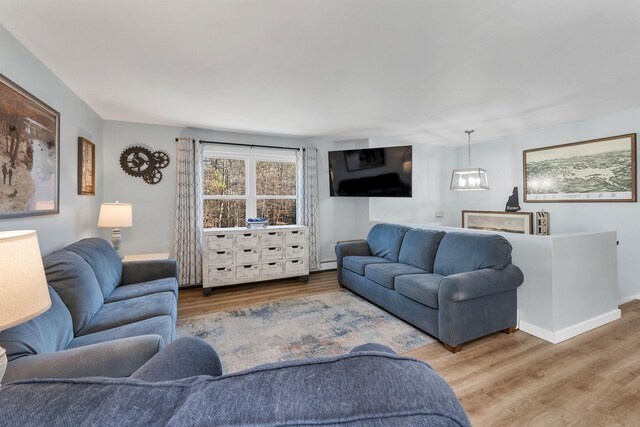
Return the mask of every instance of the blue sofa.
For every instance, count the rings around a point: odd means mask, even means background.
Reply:
[[[50,309],[34,319],[0,333],[0,346],[6,349],[9,362],[2,383],[7,383],[18,379],[42,377],[68,378],[93,376],[125,377],[132,374],[167,344],[175,340],[178,289],[177,276],[177,263],[173,260],[124,262],[108,242],[102,239],[91,238],[79,241],[43,258],[52,303]]]
[[[142,426],[157,425],[180,426],[285,426],[309,425],[388,426],[471,426],[460,403],[447,383],[425,363],[397,355],[382,345],[368,344],[355,348],[350,354],[332,357],[285,362],[260,366],[240,372],[223,376],[216,352],[204,342],[195,338],[180,338],[169,345],[127,378],[42,379],[19,381],[0,388],[0,424],[21,426],[78,425]]]
[[[338,279],[340,284],[440,340],[449,351],[458,352],[464,343],[479,337],[502,330],[508,333],[513,332],[517,321],[517,287],[523,283],[523,274],[511,261],[512,246],[504,237],[493,234],[436,231],[389,224],[376,224],[370,231],[366,240],[336,244]]]

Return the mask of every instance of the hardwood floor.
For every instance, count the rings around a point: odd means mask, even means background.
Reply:
[[[452,355],[439,344],[431,344],[405,354],[425,361],[447,380],[463,404],[474,426],[565,426],[640,425],[640,301],[636,300],[622,306],[622,319],[559,344],[554,345],[520,331],[508,335],[501,332],[465,344],[461,352]],[[288,279],[275,282],[217,289],[206,299],[198,289],[180,291],[178,318],[261,304],[272,301],[311,295],[338,290],[335,271],[312,274],[307,285],[296,279]]]

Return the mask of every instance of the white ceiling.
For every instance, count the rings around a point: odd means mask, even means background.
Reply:
[[[465,144],[464,129],[475,128],[474,142],[490,139],[640,106],[640,0],[415,0],[56,0],[0,0],[0,22],[101,116],[106,119],[295,136],[323,136],[338,139],[376,137],[449,144]]]

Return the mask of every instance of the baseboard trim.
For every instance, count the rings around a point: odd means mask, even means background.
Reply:
[[[337,269],[337,261],[322,261],[320,267],[319,271],[329,270],[333,270]]]
[[[530,334],[554,344],[559,343],[621,318],[621,309],[615,309],[611,311],[584,321],[563,329],[554,332],[544,328],[534,325],[522,320],[520,322],[520,330]]]
[[[621,305],[626,303],[637,299],[640,300],[640,294],[636,294],[626,297],[622,298],[618,300],[618,305]]]

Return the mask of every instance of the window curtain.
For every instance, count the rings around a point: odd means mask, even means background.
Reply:
[[[297,191],[296,210],[297,224],[307,226],[309,231],[309,267],[311,271],[319,270],[321,263],[319,233],[319,207],[317,157],[317,148],[301,148],[296,152],[297,178]]]
[[[174,256],[178,263],[179,271],[178,283],[180,287],[202,284],[202,247],[201,243],[202,221],[201,163],[202,153],[202,148],[199,142],[190,138],[177,138],[176,172],[176,203],[174,233]]]

